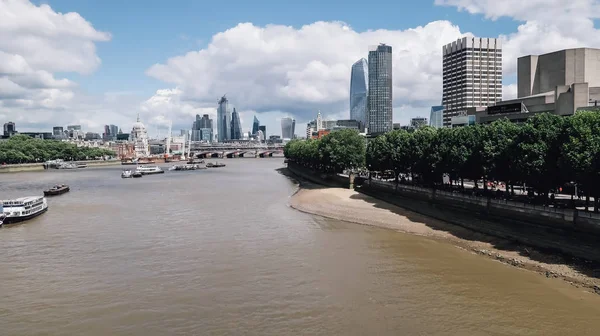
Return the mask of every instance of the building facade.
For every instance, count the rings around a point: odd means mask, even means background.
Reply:
[[[442,103],[444,107],[443,116],[443,126],[450,127],[452,116],[466,115],[468,107],[491,106],[502,99],[502,48],[500,40],[493,38],[464,37],[442,47],[443,61],[443,92]]]
[[[5,137],[9,137],[17,133],[16,128],[16,126],[14,122],[5,122],[3,126],[3,134]]]
[[[414,118],[411,118],[410,121],[410,126],[413,128],[418,128],[429,125],[428,124],[428,119],[424,117],[418,117]]]
[[[373,50],[369,50],[368,69],[368,83],[367,126],[368,133],[377,134],[391,131],[393,127],[392,82],[392,47],[384,44],[381,44]]]
[[[217,130],[218,142],[223,142],[231,139],[231,114],[232,114],[230,109],[229,102],[224,95],[218,102],[217,117]]]
[[[440,128],[443,127],[443,113],[444,107],[442,106],[432,106],[431,108],[429,122],[429,126],[436,128]]]
[[[213,134],[213,121],[208,114],[204,114],[201,118],[200,115],[196,115],[196,119],[192,125],[192,133],[191,137],[192,141],[212,142],[214,137]]]
[[[233,110],[231,118],[231,130],[230,132],[231,136],[230,140],[239,140],[243,138],[241,124],[240,118],[238,113],[234,107]]]
[[[541,55],[530,55],[517,58],[517,98],[499,102],[483,111],[476,111],[477,123],[489,123],[501,118],[507,118],[514,122],[523,122],[535,114],[547,112],[563,116],[572,115],[579,109],[584,109],[596,105],[600,98],[600,49],[586,48],[577,48],[561,50]]]
[[[130,134],[129,141],[133,142],[134,148],[134,156],[137,158],[147,157],[149,154],[149,143],[148,134],[146,128],[144,124],[140,122],[139,114],[137,120],[133,125],[132,130]]]
[[[281,119],[282,134],[282,138],[285,139],[293,139],[295,134],[295,119],[294,119],[290,117],[285,117]]]
[[[366,59],[363,58],[353,64],[351,72],[350,93],[350,119],[359,121],[364,125],[366,124],[367,114],[368,81],[368,64]]]
[[[253,123],[252,131],[251,134],[253,135],[257,134],[257,133],[259,130],[260,123],[256,116],[254,116]]]

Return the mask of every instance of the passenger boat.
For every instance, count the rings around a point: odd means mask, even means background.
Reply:
[[[69,191],[70,191],[70,187],[67,185],[57,185],[45,191],[44,192],[44,196],[54,196],[63,194]]]
[[[15,199],[13,200],[0,200],[0,226],[24,221],[31,219],[40,215],[47,211],[48,207],[46,198],[42,196],[30,196]]]
[[[137,171],[134,172],[130,175],[134,178],[139,178],[143,176],[143,174]]]
[[[134,177],[132,175],[132,171],[130,170],[123,170],[122,174],[121,175],[122,178],[130,178]]]
[[[87,166],[88,165],[83,163],[80,163],[76,164],[76,167],[79,168],[86,168]]]
[[[201,164],[188,164],[186,165],[175,165],[169,168],[170,171],[182,171],[193,170],[206,169],[206,166]]]
[[[165,172],[160,168],[160,167],[152,165],[153,166],[146,165],[148,166],[141,166],[137,167],[136,172],[138,172],[142,174],[142,175],[161,174]]]
[[[210,162],[206,164],[206,167],[209,168],[217,168],[224,167],[227,166],[223,163],[216,162],[214,163],[210,163]]]

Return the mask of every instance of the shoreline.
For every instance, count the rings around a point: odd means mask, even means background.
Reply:
[[[291,195],[288,203],[293,209],[306,213],[326,218],[364,225],[388,229],[407,234],[411,234],[449,243],[459,248],[511,266],[535,272],[548,278],[558,278],[578,288],[582,288],[592,293],[600,294],[600,278],[585,274],[576,268],[586,265],[576,265],[570,262],[566,257],[553,253],[542,252],[537,249],[502,238],[494,237],[420,214],[353,190],[323,186],[306,180],[296,175],[284,168],[281,173],[293,179],[298,185],[297,190]]]
[[[16,164],[12,164],[0,166],[0,174],[5,173],[31,172],[44,171],[44,162],[41,163],[32,163]],[[78,163],[82,163],[86,164],[89,168],[111,166],[120,164],[121,160],[96,160],[92,161],[72,161]]]

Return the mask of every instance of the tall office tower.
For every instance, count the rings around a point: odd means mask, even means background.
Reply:
[[[502,99],[502,54],[501,41],[493,38],[464,37],[442,47],[443,59],[443,94],[442,103],[444,107],[443,116],[443,126],[447,127],[451,126],[451,117],[465,115],[468,107],[485,107],[493,105]]]
[[[367,118],[368,132],[372,134],[389,132],[393,129],[392,82],[392,47],[381,43],[380,45],[369,51],[368,62],[368,93]]]
[[[444,107],[442,106],[432,106],[431,109],[430,113],[429,126],[436,128],[440,128],[443,127],[443,113]]]
[[[292,139],[294,138],[295,126],[295,119],[293,119],[289,117],[285,117],[281,119],[282,134],[282,138],[285,139]]]
[[[242,139],[242,130],[239,115],[235,108],[233,108],[233,111],[231,119],[231,139],[234,140],[238,140]]]
[[[263,140],[266,140],[267,133],[266,132],[266,125],[260,125],[259,128],[260,131],[262,131],[264,139],[263,137]]]
[[[223,141],[231,139],[231,112],[227,98],[226,99],[225,95],[218,101],[217,118],[217,130],[218,142],[223,142]]]
[[[253,125],[251,134],[253,135],[257,134],[257,133],[259,129],[260,123],[256,116],[254,116]]]
[[[368,79],[368,64],[366,59],[362,58],[353,64],[351,73],[350,92],[350,119],[358,121],[364,126],[366,124],[367,112]]]

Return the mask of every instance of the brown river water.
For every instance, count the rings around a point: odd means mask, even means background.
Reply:
[[[70,171],[0,174],[0,199],[39,194],[43,189],[57,183],[69,183],[72,192],[49,199],[49,212],[29,222],[0,229],[0,335],[417,335],[598,335],[600,331],[600,297],[583,291],[558,280],[551,279],[466,252],[444,242],[376,228],[323,219],[291,209],[286,203],[298,186],[275,170],[283,165],[283,159],[226,159],[227,167],[200,171],[174,172],[134,179],[120,179],[121,166]]]

